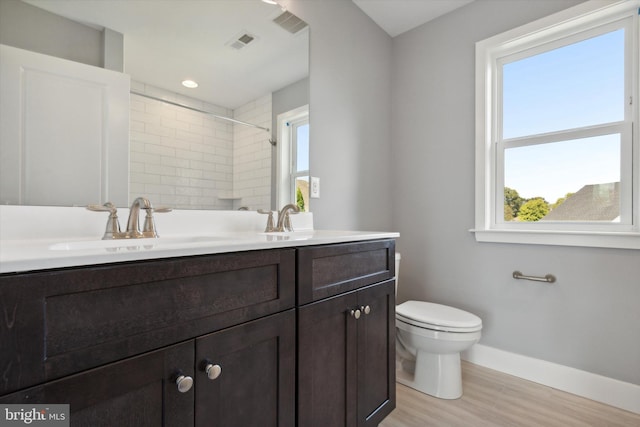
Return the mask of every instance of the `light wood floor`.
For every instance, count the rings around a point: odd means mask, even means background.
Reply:
[[[462,365],[463,387],[463,397],[456,400],[442,400],[418,392],[401,384],[397,384],[397,407],[378,427],[537,427],[611,427],[615,426],[640,427],[640,415],[622,410],[560,391],[463,361]]]

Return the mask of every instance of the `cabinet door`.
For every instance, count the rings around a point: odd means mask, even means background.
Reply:
[[[310,304],[299,308],[298,339],[298,427],[366,427],[378,425],[395,407],[395,282],[391,280],[352,292]],[[350,314],[352,309],[360,310],[359,319]]]
[[[357,294],[353,292],[313,303],[299,308],[298,317],[298,427],[333,427],[356,426],[357,411],[356,334],[357,319],[350,315],[350,310],[357,307]]]
[[[293,427],[295,422],[295,310],[285,312],[266,317],[196,339],[196,426],[219,427]],[[205,370],[210,364],[212,368],[210,377]]]
[[[70,404],[70,426],[105,427],[153,427],[168,426],[183,427],[193,426],[193,388],[183,393],[179,392],[175,381],[179,372],[193,378],[194,341],[184,343],[107,365],[0,398],[0,403],[40,404]]]
[[[362,314],[358,322],[358,354],[357,358],[358,374],[358,427],[368,427],[377,426],[395,407],[395,282],[393,280],[366,288],[358,292],[358,303],[362,308]]]

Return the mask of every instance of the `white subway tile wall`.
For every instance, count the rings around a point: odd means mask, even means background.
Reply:
[[[240,198],[234,202],[234,208],[247,205],[251,210],[258,209],[269,209],[271,202],[271,167],[272,147],[269,141],[270,133],[260,129],[234,124],[233,183],[234,195]],[[267,128],[271,128],[272,108],[272,97],[270,93],[234,110],[234,119],[252,123]]]
[[[130,143],[130,199],[140,196],[148,197],[155,205],[164,205],[179,209],[234,209],[246,205],[252,209],[269,208],[271,181],[271,149],[266,131],[234,124],[204,114],[139,96],[131,95]],[[270,128],[271,118],[271,95],[256,100],[234,111],[138,82],[132,82],[132,90],[229,117],[258,124]]]

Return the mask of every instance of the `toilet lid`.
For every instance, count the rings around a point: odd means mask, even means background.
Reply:
[[[396,307],[396,314],[399,319],[411,324],[437,330],[468,332],[480,330],[483,322],[479,317],[471,313],[455,308],[443,305],[421,301],[408,301],[401,304]]]

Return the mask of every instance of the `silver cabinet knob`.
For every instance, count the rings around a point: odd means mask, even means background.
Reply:
[[[371,311],[371,309],[369,305],[366,305],[361,307],[361,311],[364,312],[365,315],[368,315]]]
[[[359,319],[361,315],[361,310],[359,309],[351,309],[350,311],[350,315],[356,319]]]
[[[207,376],[210,380],[214,380],[218,378],[221,374],[222,369],[220,365],[210,363],[205,366],[205,371],[207,375]]]
[[[177,387],[179,392],[184,393],[188,392],[192,387],[193,383],[193,378],[189,376],[181,375],[177,377],[176,382]]]

